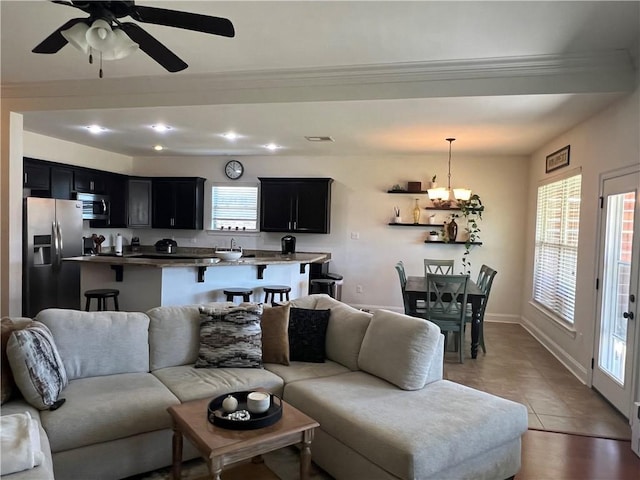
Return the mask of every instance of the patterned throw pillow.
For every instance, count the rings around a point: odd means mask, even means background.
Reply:
[[[317,363],[324,363],[326,358],[325,345],[326,335],[331,309],[322,310],[298,308],[290,308],[289,323],[289,334],[290,360]]]
[[[261,321],[262,339],[262,360],[266,363],[273,363],[289,365],[289,344],[288,331],[290,307],[288,304],[279,306],[265,307],[263,312]]]
[[[27,402],[41,410],[49,409],[57,403],[59,395],[68,383],[66,372],[50,330],[42,323],[35,321],[30,326],[13,332],[7,343],[7,355],[13,374],[15,382]]]
[[[262,368],[261,322],[262,304],[251,305],[246,305],[235,307],[225,307],[221,308],[200,306],[200,345],[195,368],[222,367]]]

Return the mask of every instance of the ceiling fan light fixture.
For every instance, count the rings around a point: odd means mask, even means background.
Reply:
[[[86,40],[90,47],[99,51],[104,52],[112,48],[114,37],[113,32],[109,23],[102,19],[96,19],[86,33]]]
[[[68,43],[85,54],[89,54],[89,45],[87,41],[86,35],[89,28],[87,24],[80,22],[68,29],[60,32],[63,37],[68,41]]]
[[[111,48],[102,52],[104,60],[116,60],[125,58],[134,53],[139,49],[139,45],[131,40],[125,32],[118,28],[112,31],[112,37]]]

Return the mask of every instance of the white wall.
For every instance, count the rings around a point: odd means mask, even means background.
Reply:
[[[403,259],[410,275],[422,275],[424,258],[455,258],[459,269],[463,247],[450,245],[428,245],[424,243],[429,228],[395,227],[387,225],[396,204],[406,219],[410,218],[415,195],[386,194],[387,190],[396,183],[405,185],[408,180],[427,182],[434,173],[446,182],[447,156],[444,152],[441,156],[365,157],[280,157],[276,156],[240,157],[246,168],[241,182],[257,182],[260,176],[333,177],[331,231],[330,235],[296,234],[298,251],[329,251],[333,258],[330,270],[345,275],[342,299],[353,305],[402,309],[402,303],[395,263]],[[525,235],[526,202],[518,200],[526,197],[527,183],[527,159],[522,157],[464,157],[454,152],[452,163],[452,185],[467,185],[480,195],[487,208],[480,226],[483,246],[474,247],[471,255],[472,277],[476,276],[480,266],[485,263],[498,270],[488,309],[488,318],[519,322]],[[222,169],[228,158],[156,158],[135,158],[134,175],[164,175],[201,176],[207,178],[205,205],[210,206],[210,182],[226,182]],[[211,247],[228,243],[230,235],[199,233],[189,231],[137,232],[143,243],[151,243],[162,236],[172,236],[182,245]],[[241,237],[231,234],[246,248],[280,249],[281,234],[263,233],[255,237]],[[424,194],[419,203],[424,207],[428,202]],[[356,293],[356,285],[363,286],[363,293]],[[360,239],[352,239],[352,233],[357,234]]]
[[[133,159],[130,157],[70,142],[30,132],[24,131],[23,135],[24,147],[24,156],[33,158],[102,170],[117,173],[130,174],[132,170]]]
[[[529,188],[526,230],[526,245],[521,306],[524,325],[528,328],[578,376],[586,382],[590,383],[590,363],[592,358],[596,316],[595,311],[596,294],[595,283],[597,256],[597,225],[599,213],[599,176],[603,173],[640,163],[640,121],[639,117],[640,95],[639,90],[541,148],[532,156],[529,167]],[[575,323],[573,331],[563,327],[531,304],[534,247],[536,196],[538,182],[545,179],[545,156],[566,145],[571,145],[570,168],[580,167],[582,171],[582,193],[576,293]]]

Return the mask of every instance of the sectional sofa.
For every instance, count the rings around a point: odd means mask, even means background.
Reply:
[[[357,310],[326,295],[312,295],[291,301],[294,307],[309,309],[331,309],[326,335],[326,362],[318,363],[265,364],[263,368],[194,368],[199,349],[200,317],[198,306],[160,307],[142,312],[87,312],[58,309],[43,310],[35,318],[51,330],[70,383],[61,394],[67,401],[55,411],[35,409],[19,398],[2,405],[2,415],[26,410],[41,423],[41,440],[46,459],[41,466],[8,476],[11,480],[43,479],[117,479],[171,465],[172,432],[167,407],[182,402],[262,387],[279,396],[320,422],[312,446],[312,460],[336,479],[506,479],[514,476],[520,468],[521,437],[527,428],[527,410],[523,405],[442,379],[444,337],[434,323],[381,309],[372,314]],[[185,441],[184,459],[197,457],[196,450]]]

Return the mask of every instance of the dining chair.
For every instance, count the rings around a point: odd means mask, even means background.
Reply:
[[[477,283],[478,288],[484,292],[485,296],[482,301],[479,312],[480,321],[479,342],[481,349],[486,355],[486,349],[483,332],[484,328],[484,316],[493,281],[497,273],[497,271],[483,264],[480,269],[478,276]],[[467,308],[465,323],[469,323],[474,319],[470,308]]]
[[[424,259],[425,276],[430,273],[433,274],[450,275],[454,274],[454,260]]]
[[[403,262],[399,261],[395,266],[399,277],[404,307],[404,311],[406,315],[416,316],[419,317],[426,318],[426,309],[420,307],[424,307],[424,302],[421,301],[422,305],[411,305],[411,303],[405,289],[407,281],[406,273]]]
[[[466,314],[468,275],[453,275],[427,274],[426,278],[428,299],[426,313],[428,320],[438,325],[445,336],[445,349],[447,344],[448,332],[456,333],[457,343],[457,350],[459,354],[460,363],[464,363],[464,334]]]
[[[397,272],[399,277],[400,284],[403,300],[405,314],[410,315],[411,308],[410,307],[407,294],[405,289],[407,280],[406,273],[403,262],[402,261],[398,261],[395,266]]]

